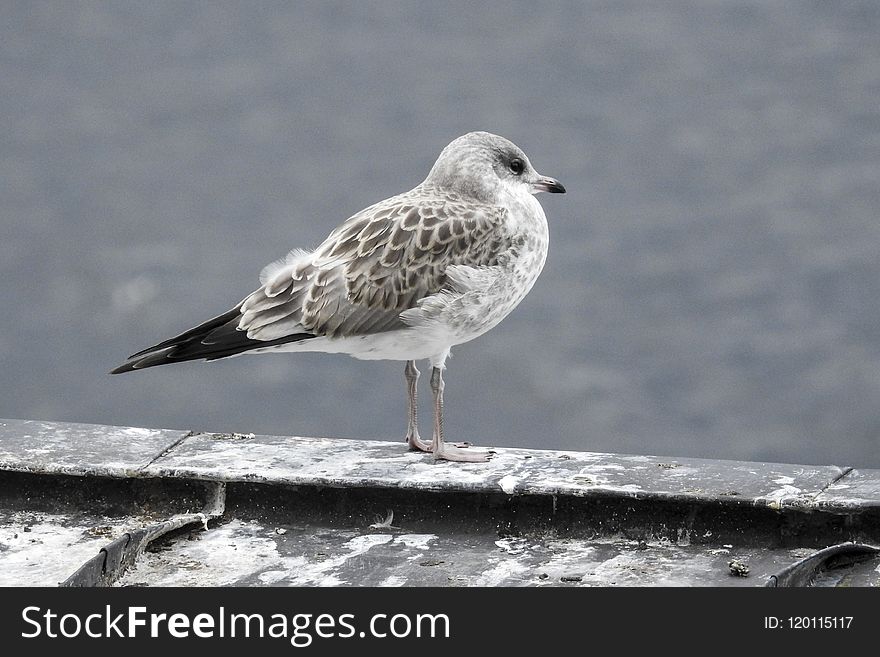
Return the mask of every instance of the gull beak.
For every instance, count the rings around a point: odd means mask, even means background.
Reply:
[[[536,182],[532,183],[532,190],[534,194],[543,191],[551,193],[565,193],[566,191],[564,186],[558,180],[548,177],[540,177]]]

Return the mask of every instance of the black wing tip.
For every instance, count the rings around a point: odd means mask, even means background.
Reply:
[[[283,344],[302,341],[318,337],[310,333],[300,333],[264,342],[250,339],[232,332],[230,336],[237,338],[231,342],[185,342],[157,349],[143,351],[133,355],[124,363],[111,370],[109,374],[119,374],[174,363],[196,360],[212,361],[226,358],[257,349],[274,347]]]
[[[109,371],[108,374],[112,375],[121,374],[134,371],[143,368],[140,360],[130,360],[122,364]]]
[[[174,362],[169,356],[174,352],[175,347],[167,347],[162,349],[150,352],[140,352],[132,356],[124,363],[111,370],[108,374],[120,374]]]
[[[142,369],[147,365],[142,364],[142,360],[130,360],[116,367],[108,372],[108,374],[113,375],[122,374]]]

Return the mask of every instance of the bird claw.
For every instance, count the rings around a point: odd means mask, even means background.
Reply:
[[[466,450],[457,445],[444,444],[440,449],[434,452],[434,456],[435,460],[443,460],[461,462],[472,462],[474,463],[487,462],[496,454],[494,452],[481,450]]]
[[[439,451],[435,453],[432,442],[424,441],[417,435],[408,435],[406,441],[410,451],[433,453],[436,460],[441,460],[461,462],[487,462],[495,455],[495,451],[470,450],[472,443],[466,441],[456,442],[444,442]]]
[[[430,442],[422,440],[418,435],[409,435],[405,438],[410,451],[432,452],[432,447]]]

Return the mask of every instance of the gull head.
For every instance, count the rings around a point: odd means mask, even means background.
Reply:
[[[503,193],[524,194],[535,194],[539,192],[564,193],[565,189],[559,181],[542,175],[536,171],[523,151],[509,140],[487,132],[471,132],[456,139],[444,148],[430,172],[425,183],[472,198],[487,202],[495,202]]]

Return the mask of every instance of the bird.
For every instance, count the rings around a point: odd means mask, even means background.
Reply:
[[[315,250],[296,249],[261,270],[259,287],[231,309],[188,330],[134,354],[110,373],[116,374],[190,360],[212,361],[246,353],[317,352],[347,354],[359,359],[404,361],[408,424],[405,439],[410,450],[431,453],[436,461],[485,462],[493,453],[464,443],[449,443],[444,438],[443,414],[444,370],[452,348],[481,336],[502,321],[526,297],[542,270],[548,253],[549,231],[546,216],[535,195],[540,192],[566,193],[560,181],[537,173],[524,151],[506,138],[481,130],[460,136],[444,147],[423,182],[408,191],[371,205],[342,222]],[[432,440],[421,439],[418,427],[418,360],[428,360],[433,404]]]

